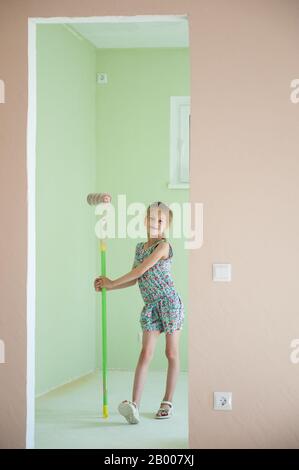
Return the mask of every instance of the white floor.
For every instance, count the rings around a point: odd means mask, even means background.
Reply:
[[[140,422],[135,425],[128,424],[123,416],[118,413],[117,406],[123,400],[132,398],[131,394],[134,376],[134,372],[124,371],[108,371],[108,385],[109,417],[105,419],[102,415],[102,379],[100,371],[89,375],[37,398],[36,407],[35,448],[60,448],[139,449],[188,448],[188,372],[180,372],[173,400],[174,412],[172,418],[161,420],[153,418],[164,396],[166,376],[166,372],[150,371],[149,369],[140,407]]]

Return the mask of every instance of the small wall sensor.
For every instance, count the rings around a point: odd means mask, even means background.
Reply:
[[[108,82],[107,74],[105,73],[97,73],[97,83],[100,84],[107,84]]]

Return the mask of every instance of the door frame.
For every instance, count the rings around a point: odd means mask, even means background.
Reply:
[[[72,17],[53,17],[49,18],[29,17],[28,20],[28,99],[27,122],[27,146],[26,150],[27,158],[27,218],[28,222],[27,229],[27,288],[27,362],[26,403],[26,448],[35,448],[35,331],[36,301],[36,215],[35,211],[36,203],[36,113],[37,106],[36,81],[37,60],[36,57],[36,24],[43,24],[92,23],[113,23],[134,22],[138,23],[149,22],[174,22],[183,19],[188,19],[188,14],[179,15],[150,15],[116,16]]]

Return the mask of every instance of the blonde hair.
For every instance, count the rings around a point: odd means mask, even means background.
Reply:
[[[167,218],[168,222],[168,225],[169,227],[173,219],[173,213],[171,209],[164,203],[160,201],[156,201],[158,202],[154,202],[148,206],[146,214],[147,214],[147,218],[148,217],[152,208],[155,208],[160,209],[163,211]]]

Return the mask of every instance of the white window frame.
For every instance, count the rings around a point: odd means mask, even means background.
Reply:
[[[183,166],[186,165],[185,170],[187,166],[190,175],[190,115],[190,96],[170,96],[170,152],[169,175],[168,189],[188,189],[190,186],[190,181],[189,176],[187,181],[183,179],[182,175],[183,171]],[[188,107],[189,111],[188,135],[186,136],[187,142],[186,143],[188,151],[183,154],[182,150],[184,143],[180,137],[183,131],[181,124],[181,115],[183,107]],[[182,161],[183,158],[188,158],[188,161]]]

